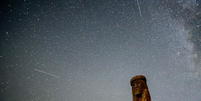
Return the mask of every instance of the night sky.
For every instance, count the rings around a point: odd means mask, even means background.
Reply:
[[[144,75],[147,79],[147,83],[152,101],[201,101],[201,7],[201,0],[1,0],[0,3],[0,101],[132,101],[132,95],[130,83],[130,79],[136,75]]]

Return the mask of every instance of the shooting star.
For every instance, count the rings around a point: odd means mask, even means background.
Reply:
[[[46,74],[50,76],[57,77],[55,78],[60,78],[60,77],[50,73],[36,69],[33,70],[40,72],[41,73],[42,73]]]
[[[139,1],[137,0],[138,9],[141,17],[142,17],[140,6]]]

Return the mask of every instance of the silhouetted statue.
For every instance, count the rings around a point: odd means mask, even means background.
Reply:
[[[141,75],[137,75],[130,80],[130,85],[131,83],[132,89],[133,101],[151,101],[151,99],[147,84],[146,85],[146,80],[145,76]]]

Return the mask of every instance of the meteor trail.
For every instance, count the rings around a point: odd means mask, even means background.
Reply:
[[[139,3],[139,1],[137,0],[137,3],[140,15],[142,17],[141,11]]]
[[[54,77],[58,78],[60,77],[53,74],[43,71],[36,69],[33,70],[40,72],[41,73],[43,73]]]

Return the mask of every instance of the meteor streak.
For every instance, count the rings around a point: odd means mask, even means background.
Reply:
[[[142,18],[141,9],[139,3],[139,1],[137,0],[137,3],[140,15]]]
[[[53,74],[43,71],[36,69],[33,70],[40,72],[41,73],[42,73],[46,74],[50,76],[52,76],[58,78],[60,77]]]

